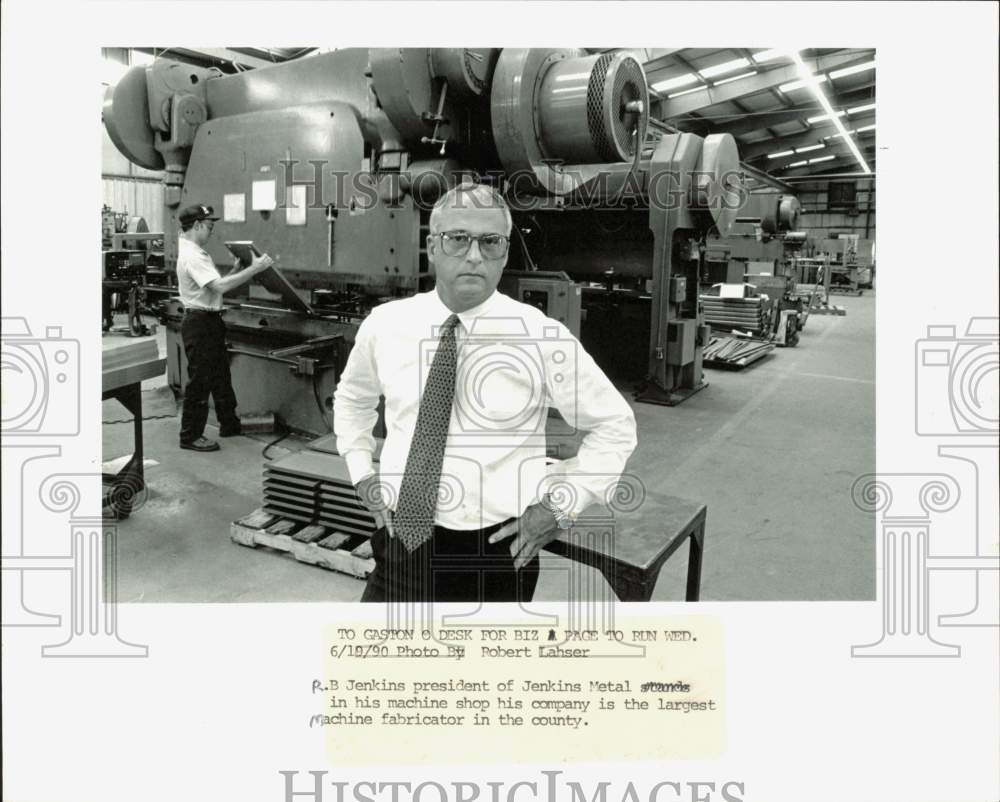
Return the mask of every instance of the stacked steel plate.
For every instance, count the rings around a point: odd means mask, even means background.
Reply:
[[[701,295],[699,299],[703,305],[705,322],[711,326],[713,330],[731,330],[736,329],[760,334],[769,330],[769,306],[766,299],[761,297],[726,298],[710,295]]]
[[[341,456],[320,450],[306,450],[265,464],[263,487],[263,510],[299,522],[320,524],[341,533],[370,535],[376,528],[374,517],[360,502],[350,480],[345,461]]]

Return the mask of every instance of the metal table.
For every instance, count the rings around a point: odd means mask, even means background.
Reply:
[[[144,490],[142,408],[141,381],[164,373],[167,359],[157,356],[153,358],[139,354],[135,361],[130,361],[102,370],[102,400],[113,398],[120,402],[133,416],[134,448],[131,458],[116,474],[103,474],[104,495],[102,504],[107,518],[126,519],[131,513],[134,496]]]
[[[703,504],[659,493],[647,492],[645,500],[635,511],[603,515],[592,507],[585,510],[582,525],[576,526],[545,546],[545,550],[598,569],[609,583],[620,601],[650,601],[663,564],[685,541],[689,540],[686,601],[699,601],[701,573],[707,507]]]

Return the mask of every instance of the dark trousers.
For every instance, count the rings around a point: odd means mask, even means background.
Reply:
[[[232,386],[225,339],[225,326],[220,314],[189,309],[185,313],[181,326],[181,333],[187,359],[189,380],[184,391],[183,409],[180,436],[181,443],[190,443],[203,435],[208,415],[208,401],[210,394],[213,400],[217,419],[221,428],[239,428],[240,422],[236,414],[237,401]]]
[[[433,537],[411,553],[403,545],[398,537],[390,537],[383,527],[374,533],[371,540],[376,566],[369,578],[361,602],[437,601],[446,602],[526,602],[532,599],[539,576],[539,560],[537,556],[520,570],[515,570],[510,550],[512,537],[495,544],[487,543],[488,537],[504,524],[500,523],[481,530],[458,531],[435,527]]]

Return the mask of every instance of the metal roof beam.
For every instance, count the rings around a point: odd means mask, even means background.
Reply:
[[[749,77],[725,83],[720,86],[703,88],[675,98],[660,101],[658,117],[662,119],[676,118],[714,105],[723,103],[801,79],[797,66],[793,64],[771,69]],[[870,61],[872,57],[871,52],[860,55],[857,50],[804,60],[815,75],[824,74],[839,69]]]
[[[752,116],[743,117],[739,115],[732,115],[732,121],[715,123],[712,131],[718,133],[729,133],[738,136],[814,114],[820,107],[811,96],[808,104],[799,104],[789,108],[760,112]],[[875,86],[874,82],[829,98],[834,107],[861,105],[867,102],[874,102],[875,97],[869,90]],[[713,123],[712,117],[704,117],[704,121]]]
[[[784,192],[794,193],[796,189],[777,178],[764,171],[743,162],[742,161],[740,167],[749,179],[752,179],[752,183],[749,187],[752,191],[762,185],[774,188]]]
[[[796,162],[813,158],[821,158],[832,155],[839,156],[846,153],[850,156],[851,152],[846,142],[839,140],[830,140],[824,149],[802,154],[794,154],[780,159],[770,160],[767,166],[770,171],[781,171]],[[875,142],[869,142],[859,139],[855,141],[860,150],[864,151],[866,147],[873,146]],[[829,144],[834,141],[838,144]]]
[[[836,128],[831,124],[817,123],[809,131],[764,141],[741,145],[739,149],[742,159],[749,161],[763,157],[768,154],[822,143],[828,145],[832,140],[824,140],[826,136],[836,135]],[[842,117],[845,126],[849,130],[875,123],[875,114],[869,114]]]
[[[787,169],[780,175],[782,179],[807,175],[811,173],[827,173],[843,164],[852,164],[856,166],[857,162],[850,150],[845,146],[841,146],[841,150],[834,154],[834,159],[810,165],[803,165],[797,168]],[[871,168],[874,170],[875,151],[874,144],[858,143],[859,149]],[[789,163],[794,163],[795,159],[790,159]],[[771,169],[782,169],[775,167]]]

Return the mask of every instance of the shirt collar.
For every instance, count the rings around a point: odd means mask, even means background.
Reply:
[[[472,324],[475,319],[485,316],[495,309],[500,300],[500,293],[495,289],[489,297],[480,304],[476,306],[457,314],[460,321],[467,332],[471,329]],[[436,311],[440,313],[442,323],[453,313],[443,302],[435,289],[430,291]]]
[[[178,249],[186,249],[193,250],[196,252],[202,253],[207,255],[207,252],[201,247],[186,237],[178,237]]]

